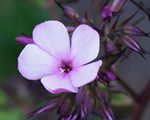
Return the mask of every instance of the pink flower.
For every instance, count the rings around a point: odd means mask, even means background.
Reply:
[[[21,43],[22,44],[26,45],[27,44],[34,44],[34,42],[32,38],[25,36],[21,36],[14,39],[16,40],[16,41]]]
[[[107,18],[111,18],[112,16],[112,11],[109,6],[105,6],[102,11],[102,17],[103,19]]]
[[[29,44],[25,47],[21,53],[18,58],[18,69],[21,74],[26,78],[32,80],[36,80],[40,79],[43,85],[49,92],[53,93],[70,92],[74,92],[74,93],[78,92],[78,87],[85,85],[95,80],[98,71],[100,66],[101,66],[102,62],[101,60],[97,61],[98,62],[88,63],[97,57],[99,51],[99,47],[100,41],[99,36],[97,32],[87,25],[81,25],[74,30],[71,40],[69,40],[69,36],[66,28],[61,22],[55,21],[46,21],[36,26],[33,31],[33,39],[36,44]]]

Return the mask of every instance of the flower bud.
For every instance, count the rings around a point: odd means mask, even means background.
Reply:
[[[105,101],[105,95],[103,91],[97,86],[96,85],[94,93],[99,100],[104,103]]]
[[[71,99],[66,99],[62,104],[59,109],[58,112],[61,117],[67,117],[69,114],[72,108],[72,103]]]
[[[102,17],[104,21],[108,23],[108,21],[109,23],[112,16],[112,11],[109,6],[105,6],[102,11]]]
[[[76,114],[70,114],[72,115],[68,115],[70,116],[66,118],[62,118],[61,120],[79,120],[80,119],[80,115]]]
[[[113,1],[110,7],[113,12],[119,12],[120,10],[127,0],[113,0]]]
[[[72,19],[78,19],[79,17],[79,16],[78,12],[74,10],[74,9],[67,6],[64,6],[59,3],[60,2],[55,1],[58,6],[63,10],[65,16]]]
[[[107,103],[104,104],[100,102],[100,111],[105,119],[108,120],[115,120],[113,113],[109,106],[108,107]]]
[[[110,55],[111,54],[114,52],[115,48],[113,41],[109,40],[107,42],[106,40],[105,48],[106,54]]]
[[[64,120],[80,120],[81,116],[81,106],[79,105],[80,106],[76,106],[72,114],[70,115],[69,116],[67,119]]]
[[[32,38],[30,37],[25,36],[21,36],[14,39],[18,42],[19,42],[24,45],[29,44],[34,44],[34,42]]]
[[[30,118],[34,116],[39,116],[47,113],[55,109],[58,105],[58,103],[59,99],[57,98],[54,99],[44,105],[38,109],[27,115],[27,118]]]
[[[125,27],[124,28],[124,32],[132,35],[143,36],[148,36],[148,34],[136,27],[131,26],[127,26]]]
[[[84,87],[79,88],[79,90],[77,94],[76,95],[76,101],[77,105],[81,103],[83,100],[85,96],[86,90],[87,92],[86,86],[82,86]]]
[[[79,16],[78,12],[74,10],[74,9],[67,6],[63,6],[64,14],[66,17],[74,19],[77,18],[79,18]]]
[[[122,45],[121,41],[117,39],[116,41],[115,39],[115,45],[117,48],[121,48],[122,46]]]
[[[86,119],[87,117],[93,110],[95,105],[95,101],[94,97],[90,91],[87,91],[85,97],[84,96],[83,107],[83,112]]]
[[[101,71],[100,74],[100,78],[98,78],[102,81],[109,82],[115,79],[117,77],[111,72],[105,72]]]
[[[123,42],[127,45],[128,49],[129,47],[132,51],[133,49],[136,53],[137,52],[141,54],[145,54],[146,52],[136,41],[128,36],[124,35],[126,36],[122,36],[122,38]]]

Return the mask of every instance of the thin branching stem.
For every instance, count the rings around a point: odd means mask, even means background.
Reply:
[[[141,5],[136,2],[134,1],[136,0],[129,0],[135,5],[147,15],[150,21],[150,15]]]
[[[145,109],[150,99],[150,79],[147,85],[144,89],[139,96],[139,98],[137,102],[136,103],[135,109],[132,118],[131,116],[131,120],[140,120]]]

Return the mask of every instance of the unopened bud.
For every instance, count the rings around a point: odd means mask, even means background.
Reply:
[[[148,34],[136,27],[131,26],[127,26],[125,27],[124,28],[124,32],[132,35],[143,36],[148,36]]]
[[[72,19],[78,19],[79,17],[79,15],[77,11],[72,8],[68,7],[69,6],[64,6],[57,1],[55,0],[56,4],[63,10],[65,16]]]
[[[108,105],[106,103],[104,104],[100,102],[100,110],[103,116],[106,120],[115,120],[115,118],[112,111]]]
[[[94,97],[90,91],[87,91],[84,99],[83,106],[83,112],[85,116],[86,119],[87,117],[93,110],[95,105],[95,101]]]
[[[123,42],[127,45],[128,49],[129,47],[132,51],[133,49],[136,53],[137,52],[141,54],[145,54],[146,52],[136,41],[128,36],[124,35],[126,36],[122,36],[122,38]]]
[[[70,112],[72,108],[72,103],[71,99],[66,99],[62,104],[59,109],[58,112],[59,113],[61,117],[67,117]]]
[[[57,99],[54,99],[44,105],[38,109],[27,115],[27,118],[30,118],[34,116],[39,116],[47,113],[50,112],[55,109],[58,105],[59,98],[55,98]]]
[[[67,6],[63,6],[64,13],[66,17],[74,19],[77,18],[79,18],[79,16],[78,12],[74,10],[74,9]]]
[[[122,42],[121,44],[120,40],[117,39],[115,42],[115,46],[118,48],[121,48],[122,46]]]
[[[34,44],[34,42],[32,38],[30,37],[25,36],[21,36],[14,39],[18,42],[19,42],[24,45],[29,44]]]
[[[60,4],[60,3],[55,0],[56,4],[63,10],[65,16],[72,19],[76,19],[80,17],[79,16],[78,12],[74,10],[74,9],[67,6],[64,6]]]
[[[115,79],[117,77],[111,72],[102,72],[104,71],[100,72],[100,78],[99,79],[106,82],[109,82]]]
[[[120,10],[123,6],[127,0],[113,0],[111,7],[110,7],[113,12],[119,12]]]
[[[87,92],[86,86],[82,86],[84,87],[79,88],[79,90],[77,94],[76,95],[76,103],[79,104],[82,102],[85,96],[86,90]]]
[[[102,11],[102,17],[104,21],[108,23],[108,21],[109,23],[112,16],[112,11],[109,6],[105,6]]]
[[[73,112],[66,120],[80,120],[81,116],[81,107],[80,106],[76,106]]]
[[[70,114],[72,115],[68,115],[70,116],[66,118],[62,118],[61,120],[79,120],[80,118],[81,117],[77,114]]]
[[[97,86],[96,85],[94,93],[99,100],[104,103],[105,99],[105,95],[103,91]]]
[[[106,41],[105,49],[107,55],[108,53],[109,55],[113,53],[115,49],[115,47],[113,41],[110,40]]]

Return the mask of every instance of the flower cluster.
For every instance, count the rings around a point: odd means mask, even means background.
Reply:
[[[57,5],[61,8],[65,15],[71,23],[79,24],[77,27],[73,26],[65,26],[60,22],[56,20],[51,20],[43,22],[35,27],[33,31],[32,37],[25,36],[17,37],[16,40],[17,41],[24,45],[26,45],[20,54],[18,58],[18,69],[22,76],[29,80],[36,81],[40,80],[45,89],[48,91],[51,96],[51,100],[38,109],[34,111],[27,115],[27,119],[34,116],[39,116],[47,113],[55,109],[56,109],[60,120],[86,120],[89,114],[93,113],[102,117],[107,120],[116,120],[111,109],[111,99],[110,102],[104,92],[109,93],[106,87],[112,87],[110,83],[115,80],[121,81],[110,67],[118,61],[120,57],[125,56],[125,58],[129,58],[125,53],[127,48],[140,54],[144,59],[146,54],[150,54],[144,50],[136,40],[131,37],[136,36],[140,36],[149,37],[149,33],[145,32],[139,28],[133,25],[127,25],[127,23],[138,13],[136,12],[128,18],[120,23],[118,21],[121,16],[119,13],[127,0],[115,0],[111,1],[107,0],[104,4],[101,9],[101,15],[97,14],[101,17],[101,24],[99,27],[94,21],[91,15],[87,12],[83,18],[78,12],[72,8],[63,5],[57,1],[55,1]],[[111,20],[114,19],[114,16],[118,16],[113,24]],[[102,55],[99,47],[103,45],[102,50]],[[58,94],[55,96],[51,95],[53,94]],[[109,23],[113,26],[111,28]],[[123,83],[126,87],[127,85]]]

